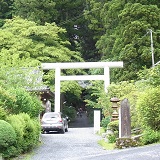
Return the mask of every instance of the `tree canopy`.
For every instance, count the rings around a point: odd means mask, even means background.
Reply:
[[[41,61],[49,61],[48,57],[53,56],[53,51],[51,56],[51,50],[54,49],[54,62],[61,61],[63,63],[63,57],[69,62],[68,56],[64,57],[63,51],[64,52],[68,53],[68,49],[73,51],[77,51],[81,53],[81,57],[86,61],[124,61],[124,69],[114,69],[111,74],[112,81],[119,81],[124,80],[137,79],[136,73],[145,66],[149,69],[152,65],[151,44],[151,36],[148,30],[149,29],[153,30],[154,53],[155,63],[159,60],[160,52],[159,47],[160,49],[160,13],[159,15],[160,5],[158,0],[149,1],[145,0],[136,1],[132,0],[124,0],[120,1],[116,0],[103,1],[97,0],[80,0],[76,1],[70,0],[66,0],[62,1],[54,0],[41,1],[37,0],[28,0],[27,1],[17,0],[13,1],[0,1],[3,6],[7,6],[0,9],[1,19],[11,18],[15,16],[20,16],[21,18],[29,20],[31,25],[29,30],[27,32],[29,40],[25,43],[24,47],[31,44],[32,48],[36,45],[36,50],[30,49],[34,54],[33,58],[37,58]],[[55,34],[61,35],[61,39],[66,48],[57,50],[61,45],[53,47],[52,45],[56,45],[53,37],[56,37],[49,28],[54,27]],[[50,52],[49,56],[41,53],[42,49],[46,53]],[[38,31],[33,30],[33,26],[38,27]],[[35,51],[39,55],[39,59],[35,54]],[[75,57],[71,60],[79,61]],[[70,42],[70,45],[67,45],[66,42]],[[32,39],[32,43],[28,41]],[[55,42],[59,43],[59,39]],[[29,53],[26,50],[26,55]],[[43,31],[47,28],[47,31]],[[43,46],[45,42],[45,48]]]
[[[63,29],[59,27],[54,23],[50,24],[51,23],[46,23],[44,26],[38,25],[35,22],[26,20],[27,19],[16,18],[14,18],[10,20],[7,20],[5,24],[0,29],[0,51],[1,55],[6,55],[9,57],[16,57],[23,60],[24,59],[28,59],[28,58],[42,62],[64,62],[80,61],[82,60],[79,53],[78,52],[70,51],[67,46],[71,45],[70,44],[66,39],[65,41],[64,35],[66,31]]]

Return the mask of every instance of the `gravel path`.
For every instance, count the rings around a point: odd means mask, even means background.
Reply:
[[[68,132],[64,134],[53,133],[47,134],[43,134],[42,137],[43,142],[42,146],[35,151],[35,155],[30,159],[33,160],[73,160],[83,156],[96,155],[97,153],[100,154],[105,153],[107,152],[101,148],[97,143],[98,140],[102,138],[94,134],[93,133],[93,128],[69,128],[69,132]]]

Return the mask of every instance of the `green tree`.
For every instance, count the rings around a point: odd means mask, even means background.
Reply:
[[[70,0],[65,0],[61,1],[57,0],[49,0],[45,1],[35,0],[29,0],[25,1],[19,0],[15,0],[14,3],[14,10],[13,15],[19,16],[26,19],[31,20],[39,24],[52,23],[54,22],[59,26],[66,29],[67,32],[65,36],[70,42],[72,44],[68,47],[72,50],[81,52],[82,57],[86,60],[89,61],[96,61],[100,59],[101,54],[98,53],[95,47],[96,42],[93,38],[94,34],[92,30],[88,27],[88,20],[87,22],[84,16],[85,15],[91,12],[94,12],[94,10],[89,10],[88,6],[88,2],[84,0],[76,0],[78,1]],[[86,12],[83,11],[86,10]]]
[[[69,42],[65,40],[64,35],[66,31],[62,28],[58,27],[53,23],[53,24],[46,23],[46,25],[44,26],[38,25],[34,22],[25,20],[20,18],[15,18],[11,20],[7,20],[5,24],[0,30],[0,55],[1,59],[0,60],[2,67],[8,65],[6,66],[15,67],[15,66],[22,67],[27,67],[40,66],[40,62],[63,62],[82,61],[82,58],[80,57],[80,53],[73,51],[69,50],[68,47],[70,44]]]
[[[0,29],[0,37],[1,35],[0,44],[0,55],[7,55],[12,57],[13,55],[18,57],[18,58],[23,60],[24,59],[30,58],[35,60],[35,59],[41,62],[63,62],[65,61],[70,62],[76,60],[76,61],[80,61],[82,60],[79,53],[78,52],[74,52],[66,48],[70,45],[68,41],[64,40],[64,38],[65,30],[61,28],[56,26],[54,23],[52,24],[47,23],[43,26],[38,25],[34,22],[25,20],[20,18],[15,18],[11,20],[7,20],[7,21],[4,26]]]
[[[87,61],[96,61],[100,59],[101,54],[98,53],[95,47],[95,45],[96,41],[93,38],[94,33],[92,31],[88,26],[88,21],[86,21],[85,16],[85,15],[89,13],[84,11],[88,8],[88,6],[87,1],[83,0],[75,0],[77,1],[71,0],[65,0],[63,1],[55,0],[56,4],[56,6],[55,6],[58,12],[57,20],[55,20],[55,23],[59,26],[66,29],[67,31],[66,38],[70,41],[71,45],[70,47],[72,50],[79,51],[86,62]]]
[[[88,26],[93,32],[93,37],[94,39],[99,40],[99,39],[103,34],[105,30],[103,25],[105,24],[102,21],[101,14],[100,14],[104,4],[106,3],[100,0],[86,0],[85,14],[84,15],[87,22]]]
[[[12,88],[15,87],[10,85],[10,89],[8,89],[0,87],[0,107],[6,111],[6,114],[18,114],[24,112],[24,113],[28,113],[30,116],[31,117],[37,117],[42,110],[42,104],[40,100],[38,98],[34,93],[31,94],[23,88]],[[2,113],[2,117],[6,115]]]
[[[50,23],[54,22],[57,16],[57,10],[55,8],[55,2],[52,0],[26,0],[28,1],[20,0],[14,0],[13,7],[14,5],[14,9],[13,11],[15,16],[20,16],[22,18],[27,19],[31,21],[33,21],[39,24],[45,24],[46,22]]]
[[[152,130],[159,131],[160,129],[159,125],[160,121],[160,98],[159,100],[160,88],[158,87],[155,88],[150,88],[146,90],[146,91],[142,93],[144,94],[140,94],[138,99],[137,106],[136,106],[138,111],[139,117],[139,121],[145,130],[145,127],[148,127],[152,129]]]
[[[34,118],[32,117],[38,117],[38,116],[41,112],[43,110],[41,101],[38,98],[35,94],[31,94],[24,89],[20,88],[16,88],[16,89],[11,88],[9,91],[13,97],[14,96],[16,99],[15,104],[10,106],[9,105],[7,109],[10,110],[12,114],[27,113],[30,117]]]
[[[115,0],[104,2],[106,3],[95,0],[92,0],[92,6],[90,2],[90,6],[93,10],[95,4],[99,4],[99,6],[104,3],[102,9],[95,16],[96,20],[90,23],[94,31],[93,22],[101,18],[102,25],[104,28],[104,33],[102,34],[100,33],[101,37],[97,41],[96,46],[100,53],[104,53],[103,54],[102,60],[115,61],[123,60],[124,64],[124,69],[113,69],[112,75],[111,77],[113,81],[120,81],[132,79],[137,79],[136,73],[145,66],[148,68],[152,66],[151,60],[150,45],[150,33],[147,34],[147,29],[152,29],[154,34],[153,35],[155,58],[155,62],[159,61],[158,60],[159,54],[159,48],[160,42],[158,33],[160,24],[159,21],[160,16],[159,15],[159,5],[158,1],[139,1],[136,3],[132,0],[127,1],[125,0],[121,1]]]
[[[144,68],[144,69],[138,72],[138,75],[139,79],[142,79],[144,84],[144,85],[149,86],[156,87],[160,86],[160,65],[158,65],[149,69]]]
[[[104,83],[101,81],[91,81],[90,84],[92,85],[88,85],[86,91],[85,91],[86,93],[85,98],[84,102],[85,101],[87,107],[95,108],[99,108],[102,109],[102,113],[106,116],[111,116],[112,111],[110,103],[110,97],[108,96],[107,95],[104,89]]]
[[[4,24],[4,20],[7,19],[11,19],[12,17],[12,8],[13,10],[12,6],[13,2],[12,0],[0,0],[0,27]]]
[[[139,125],[137,119],[137,114],[136,105],[138,97],[138,93],[139,94],[144,91],[144,89],[145,87],[140,86],[143,85],[137,82],[136,84],[134,81],[128,82],[130,81],[124,81],[117,83],[111,83],[107,89],[107,94],[104,90],[104,85],[103,83],[99,81],[96,82],[92,82],[90,86],[88,87],[87,92],[88,93],[85,97],[86,106],[90,106],[93,108],[101,108],[103,113],[105,117],[111,117],[113,111],[111,107],[112,107],[112,103],[110,101],[111,98],[115,97],[119,98],[120,101],[126,98],[129,100],[130,104],[131,111],[131,115],[132,127],[138,127]],[[120,103],[117,104],[120,106]]]

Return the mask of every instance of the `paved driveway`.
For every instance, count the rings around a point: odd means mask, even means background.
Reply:
[[[53,133],[47,134],[42,134],[41,137],[42,141],[42,145],[37,149],[36,148],[35,153],[33,156],[30,160],[160,160],[160,144],[143,147],[134,148],[119,150],[115,150],[109,151],[105,150],[100,146],[96,142],[101,139],[101,137],[93,133],[94,131],[93,127],[88,127],[89,123],[82,121],[87,117],[83,117],[82,119],[79,118],[76,120],[79,124],[80,128],[74,128],[74,126],[72,123],[71,127],[73,128],[69,128],[69,132],[67,132],[64,134]],[[85,127],[82,126],[85,125]]]

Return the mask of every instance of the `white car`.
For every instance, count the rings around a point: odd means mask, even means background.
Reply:
[[[57,131],[64,134],[66,132],[68,132],[68,121],[69,123],[68,117],[64,115],[60,112],[48,112],[44,114],[41,120],[41,123],[42,133],[49,133],[49,131]]]

